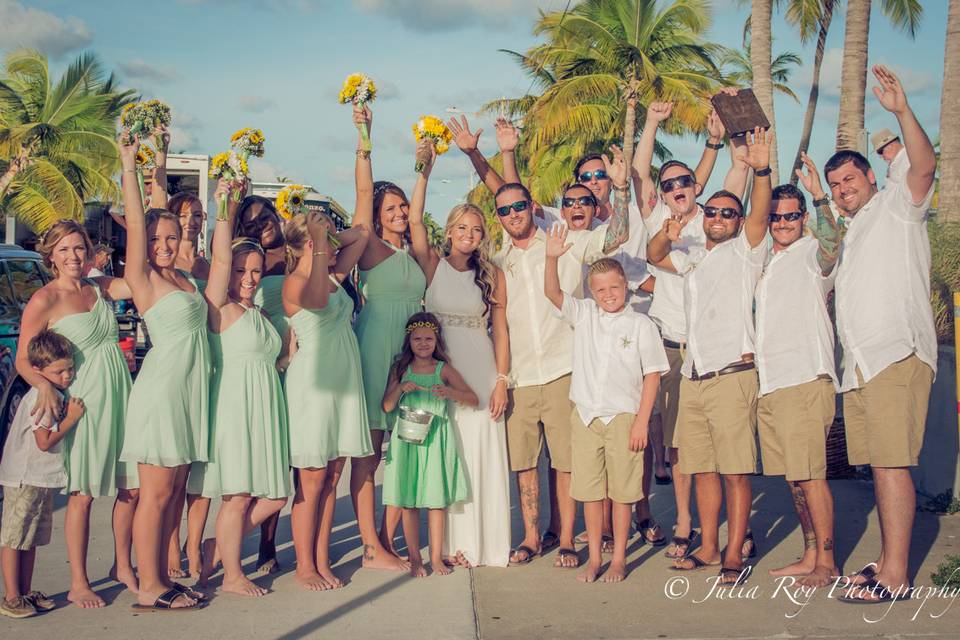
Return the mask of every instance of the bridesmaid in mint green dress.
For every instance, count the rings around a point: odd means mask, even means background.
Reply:
[[[291,462],[299,477],[291,518],[297,563],[296,579],[305,589],[316,590],[342,587],[343,583],[333,572],[330,565],[329,544],[334,518],[337,486],[347,457],[368,457],[373,451],[367,417],[357,343],[350,325],[353,303],[340,284],[357,263],[367,241],[367,232],[362,227],[339,233],[340,248],[335,252],[329,244],[327,234],[332,225],[323,214],[311,213],[306,216],[296,216],[287,223],[284,230],[290,262],[283,290],[283,304],[297,342],[297,350],[291,360],[284,380],[289,416]]]
[[[241,548],[244,535],[282,509],[290,492],[289,458],[286,408],[276,364],[281,348],[281,337],[253,301],[264,267],[264,251],[257,241],[246,238],[231,240],[232,220],[217,219],[213,242],[213,262],[205,294],[208,306],[211,349],[213,353],[214,373],[211,383],[211,413],[210,459],[198,475],[202,477],[200,492],[204,498],[222,497],[222,502],[216,520],[216,537],[203,542],[200,583],[203,587],[214,570],[214,557],[218,551],[224,567],[223,591],[239,595],[255,597],[265,595],[267,590],[256,585],[244,575],[241,560]],[[230,190],[243,188],[242,183],[230,184],[221,182],[215,196],[228,199],[229,214],[234,214],[237,208]]]
[[[365,302],[356,324],[369,425],[372,431],[373,455],[367,458],[353,458],[351,465],[351,494],[357,510],[358,527],[365,550],[363,566],[382,569],[405,570],[407,565],[393,552],[392,534],[400,520],[399,511],[388,506],[385,510],[380,536],[375,530],[374,475],[379,464],[385,431],[391,427],[390,418],[380,407],[391,363],[403,343],[403,328],[408,317],[421,309],[426,280],[422,270],[407,250],[409,239],[408,213],[410,205],[404,193],[397,185],[387,182],[374,182],[369,154],[358,151],[356,157],[357,200],[352,225],[368,229],[370,240],[359,262],[361,289]],[[370,126],[371,116],[369,106],[354,110],[354,123]]]
[[[139,465],[140,499],[133,523],[133,540],[138,562],[139,588],[137,606],[144,609],[163,609],[203,606],[202,596],[187,587],[174,583],[167,574],[167,543],[171,534],[174,486],[184,483],[191,462],[208,460],[210,351],[207,336],[207,306],[191,277],[175,268],[182,230],[178,218],[167,211],[155,211],[145,217],[135,173],[139,136],[135,136],[132,144],[125,144],[122,135],[119,146],[122,166],[122,187],[127,235],[125,280],[133,293],[133,299],[149,331],[152,344],[132,389],[128,405],[121,460]]]

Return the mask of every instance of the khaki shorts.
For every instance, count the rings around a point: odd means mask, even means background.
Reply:
[[[508,404],[506,412],[506,424],[508,451],[511,471],[522,471],[537,467],[544,437],[546,441],[552,468],[562,472],[571,471],[570,413],[572,404],[569,398],[571,376],[568,374],[546,384],[521,387],[508,391]]]
[[[576,407],[571,414],[572,468],[571,497],[580,502],[596,501],[608,498],[620,504],[631,504],[643,499],[642,481],[644,466],[644,454],[642,450],[634,452],[628,449],[629,435],[635,418],[634,414],[618,414],[606,425],[601,419],[593,419],[589,425],[585,425]]]
[[[787,481],[801,481],[826,478],[826,440],[835,415],[836,403],[836,394],[833,382],[830,378],[819,378],[799,385],[778,389],[759,398],[757,412],[764,475],[783,475]]]
[[[685,377],[681,380],[677,431],[674,442],[678,449],[678,469],[687,474],[716,472],[727,475],[755,473],[757,468],[757,449],[756,445],[758,380],[756,369],[752,369],[701,380],[693,381]]]
[[[843,393],[844,415],[848,460],[851,465],[867,465],[890,468],[916,466],[923,442],[928,405],[933,378],[933,370],[915,355],[890,365],[865,384],[858,368],[856,374],[860,388]]]
[[[661,374],[660,383],[657,399],[660,411],[663,433],[663,444],[667,447],[676,447],[674,441],[679,405],[679,393],[680,387],[682,359],[681,350],[664,346],[670,368],[669,372]]]
[[[51,538],[52,524],[53,498],[58,489],[23,485],[19,487],[3,486],[3,510],[0,525],[0,546],[23,551],[49,544]]]

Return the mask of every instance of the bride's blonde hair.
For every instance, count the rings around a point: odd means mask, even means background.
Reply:
[[[474,270],[474,282],[480,290],[482,299],[486,307],[484,315],[488,315],[497,302],[492,296],[496,286],[495,268],[489,257],[491,244],[490,237],[482,210],[472,204],[462,204],[454,207],[449,213],[444,230],[444,254],[449,255],[451,247],[451,242],[450,238],[454,227],[466,214],[473,214],[478,218],[483,235],[479,245],[468,258],[468,265]]]

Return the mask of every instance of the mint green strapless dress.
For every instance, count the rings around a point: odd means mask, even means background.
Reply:
[[[124,424],[128,397],[131,389],[131,379],[127,364],[118,344],[118,326],[111,305],[104,300],[98,287],[90,281],[85,282],[93,286],[97,293],[97,299],[91,311],[64,316],[51,326],[52,330],[70,340],[74,346],[75,377],[68,390],[68,395],[82,399],[86,410],[77,425],[63,440],[63,458],[68,480],[65,493],[77,492],[94,497],[115,495],[118,488],[138,488],[138,476],[136,467],[118,461],[124,441]]]
[[[392,255],[369,271],[360,271],[361,291],[366,301],[359,315],[355,330],[358,338],[368,416],[371,429],[386,430],[392,427],[392,421],[381,409],[382,398],[386,388],[390,366],[402,347],[406,322],[410,316],[422,310],[422,300],[426,286],[426,279],[420,267],[408,253],[384,242],[394,251]]]
[[[447,401],[427,391],[415,391],[402,397],[403,404],[414,409],[423,409],[435,415],[425,442],[419,445],[406,442],[397,437],[396,430],[392,433],[386,457],[382,496],[382,503],[407,508],[444,508],[466,499],[469,492],[463,462],[459,456],[455,434],[449,422],[447,410]],[[409,380],[426,389],[443,384],[440,373],[445,363],[439,362],[432,374],[415,374],[410,367],[403,377],[403,382]]]
[[[320,310],[302,309],[289,319],[298,341],[298,348],[285,374],[284,383],[289,419],[291,465],[296,468],[324,468],[329,460],[344,457],[364,457],[373,454],[357,341],[350,324],[354,302],[337,282],[336,291],[331,293],[326,307]]]
[[[125,436],[121,457],[122,461],[168,467],[174,467],[208,459],[209,413],[209,386],[211,367],[211,356],[207,333],[207,305],[199,291],[187,292],[178,290],[168,293],[160,299],[143,315],[152,343],[132,388],[127,409]]]
[[[282,339],[284,338],[289,329],[289,321],[285,314],[282,299],[282,289],[285,279],[285,275],[269,275],[261,278],[260,284],[254,296],[254,303],[265,311],[270,321]]]
[[[275,364],[281,348],[281,341],[278,333],[258,308],[250,308],[224,332],[209,334],[214,370],[211,385],[210,457],[208,462],[192,465],[190,480],[194,493],[213,498],[223,495],[248,494],[255,497],[282,498],[290,495],[290,470],[286,404]]]

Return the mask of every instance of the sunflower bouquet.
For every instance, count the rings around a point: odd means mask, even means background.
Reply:
[[[120,120],[121,126],[128,130],[124,144],[132,144],[134,135],[144,136],[149,135],[156,129],[162,126],[169,126],[172,120],[170,107],[157,99],[129,104],[122,109]],[[165,143],[162,136],[157,136],[158,151],[166,153]]]
[[[156,166],[156,154],[152,148],[146,145],[141,145],[137,151],[136,160],[136,174],[141,196],[141,200],[145,200],[145,187],[144,174],[153,170]]]
[[[281,189],[275,200],[275,205],[277,212],[283,219],[288,220],[292,219],[296,215],[306,215],[310,210],[306,201],[308,190],[304,185],[296,184],[290,184]],[[328,242],[333,249],[339,249],[340,242],[334,233],[328,232]]]
[[[345,80],[338,99],[341,104],[353,104],[362,108],[366,103],[375,100],[377,90],[372,78],[361,73],[355,73],[348,76]],[[357,126],[361,136],[361,150],[369,152],[372,148],[367,125],[359,124]]]
[[[212,157],[208,177],[214,180],[241,181],[247,178],[249,172],[247,160],[234,151],[226,151]],[[228,220],[226,197],[219,202],[217,220]],[[235,199],[239,198],[239,192],[234,192]]]
[[[262,130],[247,127],[236,131],[231,137],[231,146],[235,152],[239,155],[246,161],[251,156],[258,157],[263,157],[264,153],[264,145],[265,139]]]
[[[414,139],[419,143],[424,140],[430,140],[438,156],[444,154],[448,149],[453,137],[451,132],[447,126],[441,119],[431,115],[427,115],[420,118],[413,126]],[[423,172],[430,160],[430,147],[418,148],[416,156],[415,170],[418,174]]]

